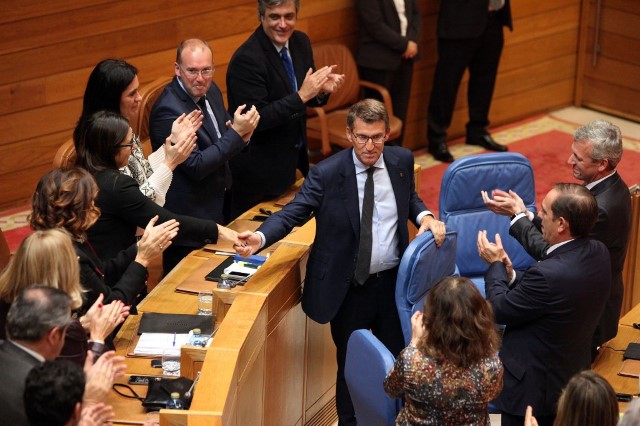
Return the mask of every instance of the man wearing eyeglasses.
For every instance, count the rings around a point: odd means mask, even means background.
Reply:
[[[175,169],[164,207],[177,214],[184,214],[224,224],[228,222],[228,198],[231,182],[228,161],[246,147],[261,117],[254,105],[240,105],[235,110],[233,120],[225,109],[220,89],[213,81],[214,67],[211,47],[207,42],[197,39],[189,39],[180,43],[177,50],[174,79],[164,90],[153,107],[150,119],[150,135],[153,148],[158,149],[165,143],[166,134],[170,134],[173,121],[184,113],[189,113],[195,109],[200,109],[203,115],[203,124],[197,132],[196,147],[188,158]],[[195,241],[176,241],[163,254],[163,267],[166,274],[188,253],[202,245]]]
[[[319,323],[330,323],[332,336],[337,349],[337,363],[336,402],[340,425],[355,425],[354,410],[344,377],[344,368],[348,338],[354,330],[363,328],[371,330],[396,357],[405,344],[395,303],[395,285],[400,259],[408,244],[408,219],[417,224],[420,233],[431,230],[438,246],[445,238],[445,225],[436,219],[419,198],[414,187],[414,160],[411,151],[397,146],[384,146],[389,136],[389,117],[384,105],[377,100],[365,99],[352,106],[348,112],[346,134],[353,146],[329,157],[312,168],[298,195],[280,211],[270,216],[255,233],[246,232],[239,235],[246,245],[237,252],[246,256],[272,244],[287,235],[293,227],[301,225],[314,213],[316,221],[316,235],[308,261],[301,307],[311,319]]]
[[[296,181],[296,168],[306,177],[309,167],[306,142],[306,106],[319,106],[325,103],[329,94],[338,89],[345,77],[334,73],[335,66],[325,66],[316,71],[310,41],[305,33],[294,30],[301,0],[258,0],[259,26],[234,54],[230,61],[227,74],[227,84],[229,109],[233,110],[243,104],[255,105],[262,118],[249,146],[230,163],[234,181],[232,192],[232,216],[235,217],[262,201],[278,197]]]

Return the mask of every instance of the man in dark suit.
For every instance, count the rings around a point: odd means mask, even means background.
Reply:
[[[452,162],[453,158],[446,147],[447,131],[451,123],[458,88],[465,70],[469,69],[469,82],[467,91],[469,118],[466,128],[466,143],[497,151],[507,151],[506,147],[497,143],[486,130],[489,123],[488,116],[504,40],[502,26],[513,28],[509,0],[442,0],[440,4],[437,33],[438,37],[438,61],[436,67],[428,111],[428,129],[427,134],[430,153],[439,161]]]
[[[6,325],[8,339],[0,346],[0,403],[2,407],[2,424],[21,426],[29,424],[25,413],[23,397],[26,378],[31,369],[47,360],[53,360],[59,355],[64,343],[67,326],[71,323],[71,301],[68,295],[58,289],[42,286],[32,286],[20,293],[9,309]]]
[[[173,212],[215,221],[221,224],[227,223],[230,214],[224,215],[226,191],[232,186],[228,161],[246,147],[260,117],[253,105],[246,113],[241,113],[246,105],[235,107],[233,122],[225,109],[220,89],[212,80],[215,69],[210,46],[204,40],[190,39],[181,42],[177,50],[174,79],[164,90],[154,105],[150,117],[150,135],[153,148],[158,150],[164,145],[166,136],[171,133],[173,121],[181,115],[199,108],[203,115],[203,124],[197,132],[197,146],[186,160],[175,169],[164,207]],[[185,256],[194,249],[201,247],[201,241],[183,241],[169,247],[163,254],[163,267],[166,274]]]
[[[491,265],[485,276],[486,295],[493,307],[497,323],[506,325],[499,357],[505,366],[503,391],[494,403],[502,411],[502,426],[523,425],[527,405],[531,405],[540,426],[552,425],[555,418],[556,404],[562,389],[574,374],[591,366],[590,350],[592,337],[610,290],[609,255],[603,242],[587,238],[598,217],[598,205],[593,195],[581,184],[556,184],[543,200],[540,214],[543,238],[549,245],[544,259],[522,272],[515,272],[498,236],[495,243],[489,243],[485,231],[480,231],[478,237],[478,249],[480,256]]]
[[[357,0],[356,5],[359,21],[359,45],[356,57],[360,78],[369,81],[382,85],[388,89],[391,95],[394,115],[403,121],[403,133],[397,140],[389,142],[401,146],[406,127],[406,119],[411,87],[414,61],[419,58],[418,45],[421,33],[422,23],[421,14],[416,0]],[[365,88],[366,97],[378,98],[379,92]]]
[[[244,104],[257,106],[261,120],[248,147],[230,162],[234,184],[232,190],[232,217],[236,217],[261,201],[274,198],[285,192],[296,181],[296,167],[306,176],[309,168],[306,141],[306,106],[319,106],[325,103],[328,95],[342,84],[343,76],[333,73],[334,66],[327,66],[315,71],[310,41],[306,34],[295,30],[299,0],[258,0],[258,13],[261,24],[250,37],[232,56],[227,73],[228,107],[233,110]]]
[[[353,145],[353,149],[344,150],[321,162],[311,170],[298,195],[279,212],[273,215],[254,233],[246,232],[239,236],[247,242],[247,248],[238,252],[247,255],[272,244],[287,235],[293,227],[302,224],[314,213],[316,220],[316,235],[308,262],[301,307],[311,319],[320,323],[330,322],[333,340],[336,345],[338,367],[336,389],[336,404],[341,425],[355,424],[353,408],[344,377],[344,370],[347,342],[352,331],[362,328],[370,329],[396,356],[405,345],[395,303],[395,286],[398,263],[408,243],[407,220],[412,220],[419,228],[419,233],[431,229],[438,245],[443,242],[445,231],[444,224],[436,220],[419,198],[414,189],[414,163],[412,153],[404,148],[383,145],[389,135],[389,117],[383,104],[377,100],[367,99],[354,104],[348,112],[346,135]]]
[[[603,120],[597,120],[577,129],[574,133],[574,141],[568,163],[572,165],[574,177],[582,181],[586,188],[595,196],[598,206],[598,218],[590,236],[604,243],[609,252],[611,267],[611,292],[593,337],[592,346],[592,357],[595,358],[599,346],[616,336],[624,291],[622,276],[631,226],[631,205],[628,187],[616,171],[616,167],[622,157],[623,147],[620,129],[611,123]],[[540,231],[541,223],[539,218],[534,218],[532,213],[527,213],[524,204],[518,195],[512,191],[508,193],[494,189],[492,201],[484,192],[485,203],[494,212],[512,217],[510,234],[519,241],[531,256],[537,260],[544,258],[548,245],[544,240]]]

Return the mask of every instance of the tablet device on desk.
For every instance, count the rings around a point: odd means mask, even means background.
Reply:
[[[624,353],[623,358],[623,360],[631,359],[634,360],[640,360],[640,343],[635,343],[631,342],[633,343],[629,343],[627,348]]]
[[[216,282],[220,281],[220,276],[225,272],[223,271],[234,263],[234,257],[229,257],[221,263],[205,276],[205,280],[210,281]]]

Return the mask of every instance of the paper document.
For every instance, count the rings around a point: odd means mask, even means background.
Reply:
[[[183,334],[165,333],[142,333],[139,338],[139,340],[134,350],[134,355],[156,355],[161,356],[164,349],[170,349],[174,347],[178,348],[189,343],[190,333]],[[174,343],[174,335],[175,337],[175,346]]]

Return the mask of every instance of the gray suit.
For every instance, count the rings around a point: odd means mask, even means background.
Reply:
[[[29,425],[25,412],[23,398],[26,377],[32,368],[40,364],[40,361],[35,358],[11,342],[6,340],[0,347],[0,384],[0,405],[2,405],[2,416],[1,423],[14,426]]]

